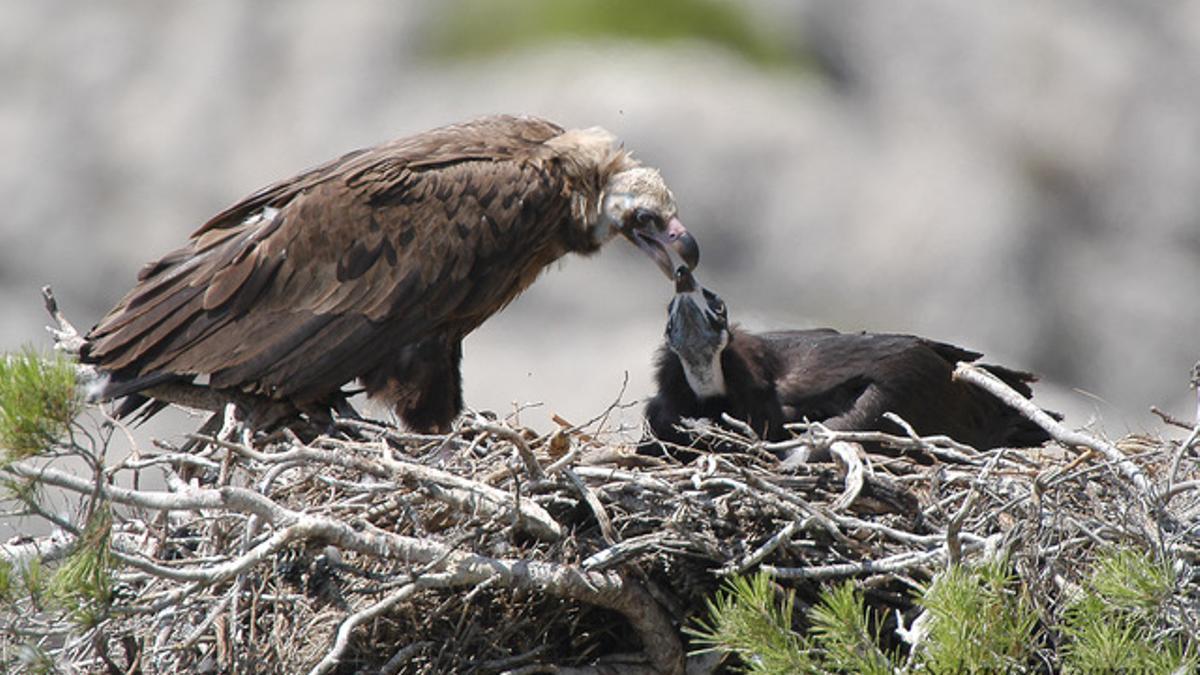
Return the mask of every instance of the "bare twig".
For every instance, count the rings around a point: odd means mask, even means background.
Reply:
[[[749,443],[758,439],[758,434],[747,423],[732,416],[727,413],[722,413],[721,417],[723,423],[731,428],[746,439]]]
[[[1189,435],[1179,446],[1174,454],[1170,469],[1168,475],[1164,499],[1169,499],[1171,494],[1174,493],[1173,486],[1178,477],[1180,467],[1184,458],[1200,440],[1200,419],[1192,429]]]
[[[1150,412],[1160,418],[1165,424],[1190,431],[1195,425],[1195,423],[1186,421],[1176,417],[1152,404],[1150,407]]]
[[[347,617],[339,627],[334,644],[324,658],[310,671],[310,675],[322,675],[334,669],[340,661],[349,644],[351,634],[356,627],[363,623],[374,619],[391,609],[401,602],[408,599],[421,589],[441,587],[450,584],[450,579],[445,575],[427,575],[407,584],[397,591],[380,601]]]
[[[942,435],[926,437],[915,436],[901,436],[875,431],[852,431],[834,430],[815,422],[785,424],[787,429],[800,434],[812,434],[820,442],[826,444],[839,441],[863,444],[873,443],[900,450],[923,450],[947,460],[964,463],[975,463],[971,456],[978,453],[975,449]],[[802,436],[792,440],[764,444],[763,449],[770,452],[781,453],[813,441]]]
[[[743,573],[760,562],[768,555],[792,537],[799,525],[798,521],[791,521],[769,538],[760,546],[745,556],[722,567],[717,573],[723,576]]]
[[[47,536],[32,538],[19,538],[0,545],[0,561],[19,569],[34,559],[48,562],[60,559],[68,553],[75,542],[75,538],[62,530],[57,530]]]
[[[509,427],[489,422],[480,417],[469,422],[470,428],[495,436],[511,443],[525,467],[532,480],[541,480],[545,478],[545,472],[523,436],[518,432]]]
[[[411,660],[420,652],[434,645],[432,641],[425,640],[416,642],[406,645],[400,649],[380,668],[380,675],[393,675],[398,672],[403,665]]]
[[[864,485],[864,465],[858,455],[861,450],[861,446],[840,441],[830,444],[830,452],[846,467],[845,490],[829,507],[831,511],[842,511],[849,507],[860,494]]]
[[[962,558],[962,547],[960,538],[963,522],[974,506],[979,494],[973,487],[968,493],[960,509],[947,523],[946,532],[947,563],[951,566],[958,565]]]
[[[604,541],[610,545],[616,543],[617,537],[610,518],[595,492],[571,469],[563,469],[563,474],[579,493],[596,519]]]
[[[587,571],[598,571],[611,568],[637,555],[654,552],[658,550],[675,548],[680,549],[687,549],[690,543],[670,533],[660,532],[655,532],[627,539],[601,550],[584,560],[581,564],[581,568]]]
[[[978,454],[977,450],[968,445],[957,442],[947,436],[941,436],[921,437],[911,425],[897,414],[890,412],[884,412],[883,417],[901,427],[912,441],[916,443],[924,450],[929,453],[951,461],[962,463],[971,463]]]
[[[60,310],[56,299],[50,286],[43,286],[41,290],[45,308],[55,322],[55,326],[46,328],[54,340],[56,349],[71,355],[78,355],[84,342],[83,338],[74,325],[67,320]]]
[[[524,501],[516,506],[508,493],[479,482],[459,477],[442,470],[408,461],[397,460],[388,454],[377,463],[347,454],[324,451],[304,446],[294,446],[285,452],[269,454],[257,451],[243,444],[226,442],[211,438],[196,437],[235,451],[254,460],[267,463],[306,462],[351,468],[383,478],[395,477],[430,486],[435,497],[466,513],[475,513],[481,510],[486,514],[511,518],[514,508],[519,524],[532,535],[551,541],[562,537],[562,527],[538,504]]]
[[[760,567],[764,572],[780,578],[819,580],[873,574],[907,571],[933,564],[947,553],[942,548],[923,552],[908,552],[878,560],[868,560],[860,562],[818,566],[785,568],[768,565]],[[973,543],[963,547],[964,552],[972,552],[984,548],[984,543]]]
[[[1140,493],[1153,502],[1157,499],[1155,490],[1142,471],[1113,445],[1085,433],[1071,430],[1066,427],[986,370],[967,363],[959,363],[954,372],[955,379],[961,379],[984,389],[1044,429],[1056,440],[1069,447],[1081,446],[1095,450],[1114,463],[1122,474],[1133,483]]]

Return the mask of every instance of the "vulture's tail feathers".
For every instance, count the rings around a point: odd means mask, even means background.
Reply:
[[[96,401],[113,400],[130,396],[146,389],[166,382],[179,380],[181,376],[171,373],[160,372],[130,377],[126,377],[116,374],[109,374],[88,391],[89,400]]]
[[[125,419],[132,425],[137,426],[147,421],[159,412],[168,407],[168,403],[140,394],[132,394],[127,396],[114,407],[113,416],[118,419]]]
[[[154,373],[141,376],[125,377],[105,373],[100,380],[88,386],[86,396],[89,401],[116,401],[112,413],[115,418],[127,420],[134,425],[140,425],[168,406],[168,404],[151,398],[141,393],[144,390],[167,382],[183,380],[180,376],[168,373]]]

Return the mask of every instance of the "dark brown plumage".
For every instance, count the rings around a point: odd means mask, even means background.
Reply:
[[[109,376],[97,396],[124,397],[159,383],[208,376],[210,387],[251,393],[310,407],[328,404],[344,383],[360,378],[369,393],[390,403],[409,426],[421,430],[443,430],[461,409],[461,339],[532,283],[544,267],[566,253],[592,254],[619,232],[654,258],[669,276],[681,259],[694,266],[699,251],[677,218],[673,197],[656,171],[642,167],[601,129],[570,130],[541,119],[498,116],[438,129],[354,152],[258,191],[213,217],[193,234],[185,246],[144,267],[135,286],[88,335],[80,356]]]
[[[745,422],[765,439],[777,442],[791,437],[784,424],[812,420],[835,430],[875,430],[904,433],[882,414],[894,412],[924,435],[944,434],[980,449],[1002,446],[1034,446],[1049,440],[1045,432],[989,394],[951,377],[957,361],[975,362],[982,355],[952,345],[909,335],[859,333],[848,334],[829,329],[783,331],[754,334],[729,325],[723,301],[710,291],[696,287],[687,272],[671,305],[666,344],[660,351],[656,371],[657,392],[647,406],[647,420],[658,439],[689,446],[695,440],[676,428],[682,418],[707,418],[719,422],[723,413]],[[995,365],[981,366],[1028,398],[1034,375]]]

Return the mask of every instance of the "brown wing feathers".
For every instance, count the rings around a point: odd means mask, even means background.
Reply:
[[[344,383],[380,366],[402,345],[443,333],[454,342],[522,290],[545,264],[564,253],[553,238],[570,209],[565,180],[543,161],[544,141],[561,133],[561,128],[540,120],[493,118],[474,124],[451,127],[348,155],[260,191],[224,211],[196,231],[188,245],[143,268],[138,284],[90,334],[82,357],[114,374],[112,392],[127,392],[168,375],[210,374],[212,386],[238,388],[300,399],[325,396]]]

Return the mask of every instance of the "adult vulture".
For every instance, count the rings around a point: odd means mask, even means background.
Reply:
[[[951,377],[957,361],[976,361],[982,355],[956,346],[909,335],[859,333],[849,334],[827,329],[782,331],[754,334],[729,325],[725,303],[713,291],[699,287],[690,271],[682,266],[677,273],[676,294],[670,305],[665,344],[659,354],[656,373],[658,392],[647,405],[646,416],[657,439],[691,446],[695,440],[677,427],[683,418],[707,418],[718,422],[724,413],[744,422],[766,440],[777,441],[791,437],[784,424],[813,420],[836,430],[876,430],[902,434],[902,430],[882,415],[893,411],[924,435],[943,434],[978,448],[1037,446],[1050,439],[1044,431],[988,393]],[[1034,375],[994,365],[981,366],[1028,398]]]
[[[80,358],[105,375],[91,397],[140,402],[138,392],[166,383],[204,379],[213,389],[244,392],[294,404],[301,411],[329,409],[346,383],[359,379],[369,394],[391,405],[408,426],[419,431],[444,431],[462,408],[460,366],[463,338],[529,286],[545,267],[568,252],[590,255],[619,233],[653,258],[669,278],[678,265],[695,266],[699,248],[678,219],[674,197],[656,170],[642,166],[602,128],[567,130],[546,120],[529,117],[495,116],[436,129],[351,153],[261,190],[230,206],[196,230],[183,247],[142,268],[136,286],[87,334]]]

